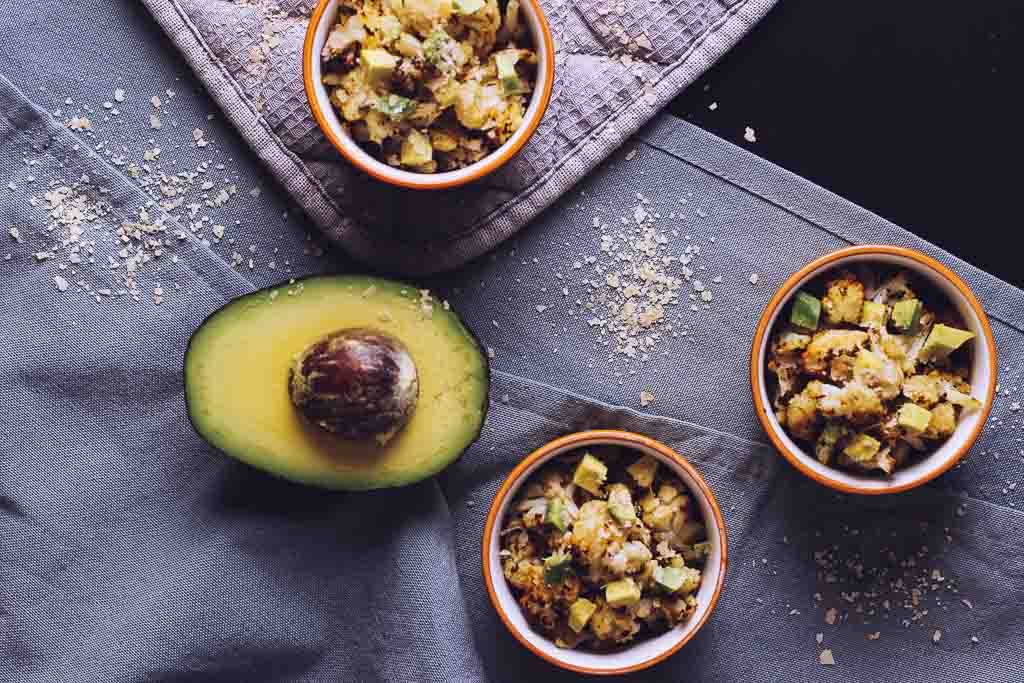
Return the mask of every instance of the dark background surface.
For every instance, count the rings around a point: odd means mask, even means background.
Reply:
[[[671,112],[815,182],[929,240],[1013,284],[1024,286],[1019,245],[1024,137],[1024,3],[1019,0],[976,0],[968,2],[866,0],[850,3],[809,0],[783,0],[727,56],[671,104]],[[756,143],[743,139],[745,125],[756,129]]]

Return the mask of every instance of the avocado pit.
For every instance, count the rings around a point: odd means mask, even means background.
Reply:
[[[353,328],[335,331],[318,340],[296,357],[289,371],[289,395],[293,404],[303,417],[311,423],[343,439],[360,440],[375,439],[383,446],[404,427],[415,409],[418,396],[419,381],[416,366],[405,345],[397,339],[385,333],[365,328]]]

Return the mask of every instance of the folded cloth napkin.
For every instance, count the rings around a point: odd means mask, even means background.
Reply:
[[[557,48],[555,90],[543,122],[527,146],[504,169],[471,187],[442,192],[420,192],[389,187],[356,171],[331,147],[313,119],[303,90],[301,52],[312,0],[249,0],[209,2],[205,0],[143,0],[229,118],[274,175],[325,234],[352,255],[371,266],[410,275],[440,272],[459,266],[506,240],[578,181],[720,57],[770,9],[776,0],[552,0],[543,2]]]
[[[576,680],[523,650],[497,619],[480,580],[480,530],[496,487],[524,454],[559,434],[586,427],[624,427],[663,440],[693,461],[719,497],[729,529],[732,562],[717,611],[698,636],[666,662],[631,679],[720,681],[822,680],[1016,681],[1023,628],[1018,589],[1024,575],[1019,539],[1024,535],[1017,390],[1022,368],[1024,294],[869,213],[679,120],[659,118],[541,217],[529,233],[445,280],[427,283],[448,298],[494,352],[491,414],[479,441],[439,479],[408,488],[346,495],[289,484],[244,466],[207,447],[189,427],[183,402],[181,360],[190,332],[225,300],[287,276],[318,272],[338,265],[317,252],[268,187],[261,196],[243,191],[254,182],[251,170],[216,170],[233,152],[176,145],[164,137],[150,173],[118,163],[120,153],[153,156],[153,146],[102,142],[128,124],[98,113],[92,130],[69,131],[0,78],[0,178],[8,199],[0,203],[0,681],[547,681]],[[766,443],[749,404],[745,358],[757,315],[782,279],[809,259],[852,242],[888,242],[918,248],[945,262],[969,281],[990,314],[1002,360],[1002,386],[988,429],[964,464],[923,489],[882,500],[836,495],[793,472]],[[607,317],[604,278],[622,267],[618,257],[650,249],[688,259],[692,274],[679,304],[667,306],[652,347],[630,358],[592,320]],[[210,159],[193,186],[181,187],[187,198],[205,179],[240,185],[237,198],[199,212],[218,212],[228,233],[218,242],[213,228],[174,203],[172,177]],[[205,115],[184,82],[162,116],[188,133]],[[153,79],[147,62],[121,108],[131,110],[140,85]],[[53,82],[23,78],[39,98],[53,98]],[[651,243],[630,240],[640,222],[658,235]],[[824,650],[833,654],[831,669],[820,663]]]

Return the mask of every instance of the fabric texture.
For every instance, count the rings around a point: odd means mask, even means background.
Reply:
[[[716,492],[728,525],[732,561],[718,608],[700,634],[668,661],[628,680],[969,681],[1004,683],[1019,680],[1024,486],[1019,387],[1024,369],[1024,293],[848,202],[679,120],[657,118],[507,245],[449,276],[421,282],[445,296],[494,352],[491,412],[480,440],[437,480],[398,490],[346,495],[292,485],[240,464],[206,446],[187,424],[180,363],[190,334],[208,314],[233,297],[293,276],[354,268],[342,256],[322,251],[289,201],[289,190],[264,180],[262,167],[209,100],[137,3],[84,0],[68,6],[0,4],[0,342],[0,653],[0,681],[18,683],[469,681],[577,680],[524,651],[499,622],[482,586],[479,547],[484,518],[498,485],[523,455],[556,435],[589,427],[620,427],[661,439],[691,460]],[[770,448],[753,413],[746,378],[748,344],[761,309],[786,275],[816,256],[850,243],[888,242],[921,249],[954,269],[971,285],[991,317],[1000,357],[1000,393],[984,435],[962,465],[920,490],[877,500],[833,494],[798,474]],[[615,354],[587,307],[612,259],[601,244],[631,230],[638,206],[664,231],[666,254],[702,246],[691,266],[714,296],[666,307],[668,329],[646,361]],[[208,161],[211,183],[239,188],[231,202],[199,209],[228,230],[220,241],[143,175],[134,178],[120,156],[138,160],[157,145],[164,151],[150,167],[170,177]],[[76,185],[99,210],[72,242],[44,194]],[[160,226],[161,254],[135,266],[131,296],[126,265],[140,240],[118,233],[143,210]],[[148,125],[152,94],[164,97],[161,131]],[[93,118],[91,130],[71,131],[61,124],[76,114]],[[199,149],[189,135],[198,126],[212,143]],[[824,648],[834,652],[835,667],[818,663]],[[83,25],[92,27],[88,50],[78,41]],[[644,389],[656,396],[645,408],[638,397]]]
[[[143,0],[229,118],[275,176],[325,234],[365,264],[401,274],[419,275],[452,269],[484,253],[515,233],[580,179],[721,56],[769,10],[776,0],[643,0],[607,3],[578,0],[542,2],[556,43],[556,83],[548,111],[535,135],[519,154],[496,174],[470,187],[437,193],[398,189],[368,178],[345,162],[320,131],[311,115],[302,82],[302,44],[314,0],[240,0],[235,2],[196,0]]]

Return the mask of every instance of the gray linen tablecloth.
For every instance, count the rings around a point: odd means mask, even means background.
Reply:
[[[187,426],[182,395],[181,358],[190,332],[226,299],[286,277],[352,267],[306,236],[310,227],[219,117],[141,8],[95,1],[59,8],[0,5],[0,271],[0,667],[0,680],[21,683],[175,681],[478,681],[569,680],[519,646],[496,618],[480,581],[479,542],[485,512],[500,481],[522,455],[555,435],[583,427],[618,426],[662,439],[692,460],[717,493],[729,525],[732,563],[720,604],[707,626],[681,653],[634,680],[771,681],[1019,681],[1024,583],[1020,396],[1024,294],[848,202],[676,119],[658,118],[511,242],[445,279],[423,283],[444,293],[495,353],[491,414],[480,441],[438,480],[399,490],[354,494],[322,492],[273,479],[210,450]],[[797,474],[769,448],[752,412],[746,378],[746,355],[756,316],[784,276],[811,258],[847,243],[884,242],[916,247],[947,263],[970,282],[991,317],[1001,358],[1001,391],[985,434],[963,465],[918,491],[881,500],[831,494]],[[646,362],[614,354],[577,300],[591,302],[595,266],[611,262],[601,240],[640,206],[669,239],[660,248],[676,256],[699,244],[692,266],[714,297],[667,307],[671,325]],[[149,128],[152,94],[162,96],[161,130]],[[171,178],[205,162],[206,174],[175,186]],[[92,130],[69,131],[61,123],[89,116]],[[202,127],[208,146],[194,144],[192,129]],[[834,667],[818,663],[825,648],[835,655]],[[641,407],[640,391],[651,390],[655,402]],[[221,187],[237,191],[218,205]]]

